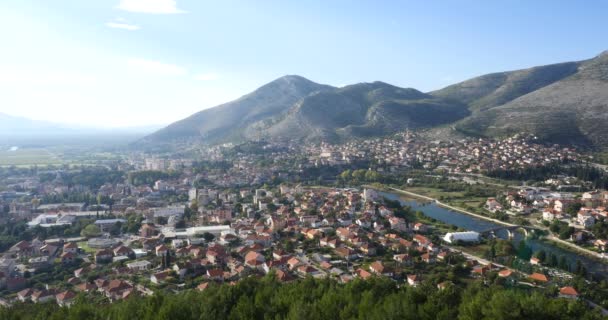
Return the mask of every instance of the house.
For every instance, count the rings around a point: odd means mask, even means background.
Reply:
[[[387,267],[380,261],[376,261],[372,263],[371,263],[369,267],[371,272],[372,272],[378,275],[382,275],[390,277],[394,276],[393,275],[393,273],[391,269]]]
[[[411,264],[412,260],[410,256],[407,254],[395,254],[397,255],[393,255],[393,260],[394,260],[399,263],[406,265]]]
[[[43,303],[48,302],[54,299],[55,299],[55,295],[51,291],[44,289],[42,290],[36,290],[32,293],[31,298],[32,302],[37,303]]]
[[[443,251],[438,254],[437,255],[437,260],[444,261],[449,257],[449,252],[445,251]]]
[[[298,258],[294,257],[291,257],[287,262],[287,266],[288,266],[290,270],[294,270],[297,267],[303,264]]]
[[[498,272],[498,276],[502,278],[509,278],[515,273],[511,270],[509,269],[505,269]]]
[[[355,272],[356,275],[360,278],[366,280],[372,277],[372,274],[369,272],[363,269],[357,269]]]
[[[245,259],[245,265],[246,265],[251,268],[256,269],[261,269],[265,261],[265,259],[263,255],[259,253],[254,251],[251,251],[246,254]]]
[[[161,284],[165,282],[170,276],[172,271],[170,270],[166,270],[159,272],[155,273],[150,276],[150,281],[155,284]]]
[[[209,269],[206,274],[209,279],[212,280],[224,280],[224,274],[223,270],[219,269]]]
[[[577,299],[579,295],[579,294],[576,289],[570,286],[567,286],[565,287],[560,288],[558,297],[559,296],[561,298],[573,299]]]
[[[578,231],[576,232],[575,232],[570,236],[570,240],[577,243],[581,243],[581,242],[585,241],[586,237],[585,233],[582,231]]]
[[[111,300],[115,300],[122,299],[124,293],[133,289],[133,286],[128,282],[123,280],[119,280],[115,279],[110,281],[103,281],[102,284],[101,290],[104,294],[107,297]]]
[[[217,245],[213,245],[215,246],[210,246],[207,251],[206,256],[207,260],[212,264],[219,264],[223,262],[226,256],[225,250],[223,246]]]
[[[416,223],[413,228],[414,231],[420,232],[424,233],[427,232],[428,228],[425,224],[420,223]]]
[[[196,289],[199,291],[203,291],[209,287],[209,282],[203,282],[199,284]]]
[[[540,283],[547,283],[549,280],[547,276],[543,274],[538,273],[534,273],[529,276],[529,279],[535,282]]]
[[[74,288],[78,291],[87,293],[92,292],[97,288],[94,284],[88,283],[81,283],[83,284],[76,285]]]
[[[96,269],[97,266],[94,264],[93,264],[74,270],[74,276],[78,278],[79,278]]]
[[[472,273],[479,276],[484,276],[490,269],[489,267],[480,265],[479,265],[472,267]]]
[[[156,246],[155,251],[156,256],[161,257],[165,257],[168,253],[169,249],[163,244]]]
[[[376,255],[377,249],[372,245],[368,243],[363,243],[359,248],[361,251],[362,252],[367,255],[370,256]]]
[[[153,225],[149,224],[143,224],[140,229],[140,236],[143,238],[149,238],[155,236],[157,232],[155,227]]]
[[[289,282],[294,280],[296,279],[292,276],[286,271],[278,269],[277,271],[276,269],[276,278],[281,282]]]
[[[561,217],[561,213],[553,210],[544,210],[542,214],[542,219],[546,221],[551,221],[562,218]]]
[[[126,264],[126,266],[130,269],[134,271],[143,271],[148,270],[152,267],[152,263],[146,260],[139,260],[141,261],[137,261]]]
[[[33,294],[34,290],[30,288],[29,288],[21,290],[17,294],[17,299],[18,297],[19,301],[24,302],[31,300],[31,295]]]
[[[55,298],[59,306],[64,307],[64,306],[68,307],[72,305],[75,301],[76,295],[74,292],[70,291],[63,291],[55,296]]]
[[[78,247],[76,243],[72,242],[67,242],[69,243],[65,243],[63,247],[63,251],[64,253],[68,252],[73,254],[77,254],[78,252]]]
[[[10,248],[8,251],[15,256],[20,259],[30,257],[33,253],[33,248],[31,244],[27,241],[24,240],[19,242]]]
[[[113,250],[114,256],[119,257],[124,257],[133,258],[135,255],[134,251],[130,248],[126,246],[122,245],[120,245]]]
[[[323,237],[325,238],[321,238],[320,241],[319,245],[323,247],[329,247],[334,249],[339,245],[339,241],[337,238],[329,237]]]
[[[406,219],[395,217],[393,216],[388,219],[391,227],[391,229],[403,232],[406,231],[407,231],[407,224],[405,220]]]
[[[340,247],[334,250],[337,255],[343,258],[349,260],[354,259],[358,256],[357,255],[354,250],[351,249],[346,247]]]
[[[557,199],[559,200],[554,201],[554,207],[553,205],[554,210],[561,213],[561,212],[565,212],[569,207],[573,205],[573,204],[577,202],[575,200]]]
[[[43,255],[50,257],[54,257],[57,253],[59,249],[59,247],[55,245],[51,244],[46,244],[42,246],[41,246],[39,250],[39,252],[42,256]]]
[[[77,258],[77,257],[74,253],[70,252],[65,252],[61,254],[60,258],[62,263],[65,264],[71,264],[75,262]]]
[[[604,239],[598,239],[594,241],[594,246],[597,248],[601,251],[606,251],[606,249],[608,246],[608,240]]]
[[[416,275],[408,275],[407,277],[407,281],[409,285],[415,287],[420,284],[420,277]]]
[[[182,258],[187,256],[190,255],[190,250],[189,250],[185,247],[181,247],[175,250],[175,256],[178,258]]]
[[[453,282],[449,281],[446,281],[442,282],[438,284],[437,285],[438,290],[444,290],[450,286],[453,285]]]
[[[304,276],[309,275],[316,275],[320,273],[319,270],[318,270],[313,267],[309,265],[302,265],[298,267],[297,268],[297,272],[302,275]]]
[[[536,265],[540,265],[541,263],[540,259],[535,257],[531,257],[529,262],[531,263],[529,264]]]
[[[413,241],[424,247],[425,247],[432,243],[431,242],[428,238],[422,235],[417,234],[413,236]]]
[[[435,258],[429,253],[426,253],[421,255],[421,260],[426,263],[433,263],[435,262]]]
[[[485,207],[488,211],[493,212],[501,211],[503,208],[501,204],[494,198],[488,198],[485,204]]]
[[[98,250],[95,254],[95,262],[98,263],[105,263],[110,262],[112,261],[113,253],[111,250],[107,249],[100,249],[102,250]]]
[[[595,223],[595,218],[591,215],[586,215],[582,214],[579,212],[578,216],[577,214],[577,219],[580,225],[587,229],[591,228]]]

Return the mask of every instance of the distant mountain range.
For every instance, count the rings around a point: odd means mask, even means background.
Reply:
[[[0,145],[7,144],[16,144],[38,142],[42,143],[68,141],[88,139],[101,139],[120,136],[130,140],[138,139],[163,127],[161,126],[149,126],[118,128],[106,129],[74,126],[43,121],[34,120],[22,117],[14,116],[0,112]]]
[[[488,74],[427,93],[409,88],[400,88],[381,82],[361,83],[339,88],[315,83],[299,76],[284,76],[235,101],[202,111],[145,137],[141,142],[151,144],[178,141],[197,141],[207,143],[231,142],[262,138],[271,139],[294,139],[314,141],[335,141],[359,137],[381,136],[408,128],[449,128],[455,132],[478,136],[500,137],[522,132],[534,134],[545,141],[603,148],[608,147],[608,126],[604,125],[608,118],[608,52],[588,60],[555,64],[508,72]]]

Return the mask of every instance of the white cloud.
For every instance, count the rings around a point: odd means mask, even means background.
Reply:
[[[194,79],[197,80],[204,81],[208,81],[215,80],[219,78],[219,75],[215,73],[201,73],[203,74],[198,74],[194,76]]]
[[[171,14],[186,13],[186,11],[177,8],[177,4],[175,0],[120,0],[120,2],[117,7],[117,8],[125,11],[141,13],[156,14]]]
[[[142,59],[132,59],[128,60],[129,67],[130,66],[145,72],[162,75],[179,76],[187,74],[187,70],[177,65],[164,63],[159,61]]]
[[[128,21],[122,18],[117,18],[112,21],[108,22],[105,24],[107,27],[121,29],[132,31],[139,30],[140,26],[129,23],[128,22]]]

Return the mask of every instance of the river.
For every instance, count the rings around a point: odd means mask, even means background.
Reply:
[[[502,226],[496,223],[478,218],[462,213],[449,210],[434,203],[425,202],[421,202],[414,200],[404,200],[400,194],[385,192],[379,192],[380,195],[391,200],[396,200],[400,201],[402,205],[410,206],[414,211],[422,211],[426,216],[448,224],[454,225],[460,228],[472,231],[480,232]],[[590,273],[603,277],[608,274],[608,265],[587,257],[542,241],[531,239],[526,239],[526,243],[535,252],[542,249],[549,254],[554,254],[559,258],[564,256],[573,269],[578,258],[581,262]],[[516,232],[512,241],[516,249],[520,241],[525,238],[522,233]],[[506,230],[500,230],[495,236],[508,240],[508,235]]]

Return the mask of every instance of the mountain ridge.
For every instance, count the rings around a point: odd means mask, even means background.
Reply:
[[[357,83],[338,88],[316,83],[300,76],[290,75],[279,78],[236,100],[197,113],[156,132],[140,141],[146,143],[159,143],[178,140],[196,141],[206,143],[233,142],[257,139],[293,139],[305,141],[339,141],[359,137],[381,136],[405,129],[428,129],[452,127],[459,133],[492,137],[503,136],[521,132],[533,134],[548,142],[568,143],[603,148],[608,147],[608,129],[603,129],[600,120],[608,120],[608,50],[590,59],[579,61],[557,63],[511,71],[499,72],[479,76],[427,93],[411,88],[402,88],[380,81]]]

